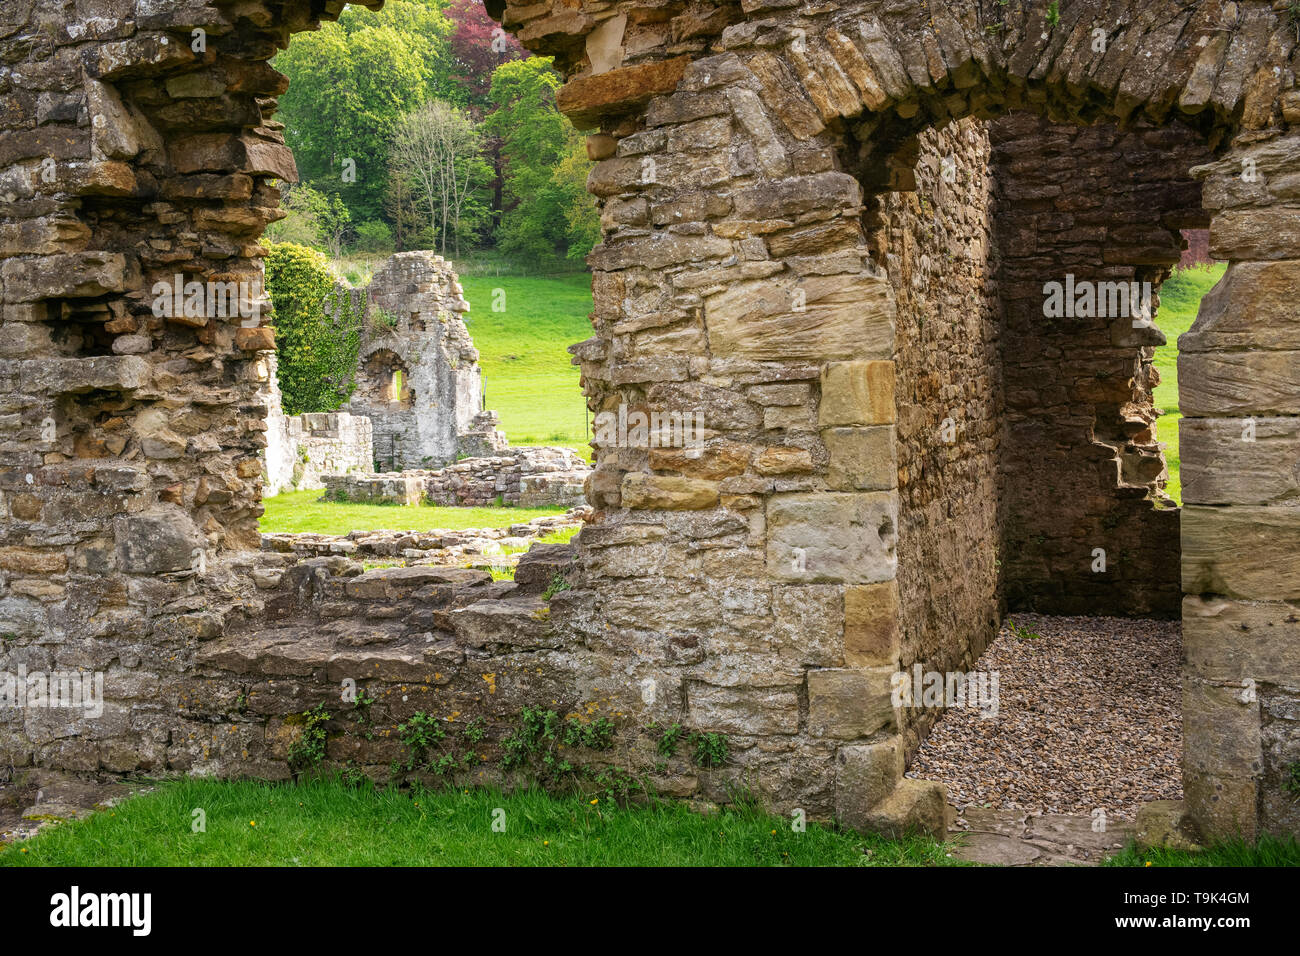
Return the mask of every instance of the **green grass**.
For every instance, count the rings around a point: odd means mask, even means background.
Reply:
[[[487,407],[497,411],[511,445],[565,445],[589,456],[586,404],[580,389],[580,370],[571,364],[567,347],[592,335],[588,316],[593,306],[589,276],[584,274],[546,278],[463,276],[461,281],[472,308],[467,318],[469,331],[480,353]],[[504,304],[504,311],[493,312],[493,303]],[[503,301],[495,289],[504,291]]]
[[[1160,306],[1155,322],[1167,337],[1167,345],[1157,348],[1154,363],[1161,376],[1161,384],[1155,389],[1154,398],[1156,406],[1164,411],[1157,424],[1158,439],[1166,444],[1165,454],[1170,476],[1166,491],[1181,505],[1180,458],[1178,423],[1181,418],[1179,407],[1177,377],[1177,337],[1189,330],[1195,320],[1201,299],[1225,273],[1226,263],[1212,266],[1200,266],[1178,270],[1159,288]]]
[[[1117,854],[1107,859],[1103,865],[1123,867],[1259,867],[1300,866],[1300,845],[1292,838],[1282,840],[1263,836],[1255,846],[1240,842],[1225,843],[1196,853],[1161,849],[1140,850],[1132,843]]]
[[[793,832],[790,821],[747,808],[702,815],[679,803],[657,802],[647,807],[620,808],[599,797],[551,797],[537,790],[505,795],[492,790],[444,791],[351,788],[334,781],[314,781],[299,785],[190,779],[168,783],[80,821],[49,827],[27,842],[0,849],[0,865],[21,866],[753,866],[957,865],[943,845],[921,837],[890,841],[808,823],[805,833]],[[206,832],[192,832],[196,808],[204,812]],[[504,831],[493,831],[494,810],[504,810]]]
[[[287,532],[315,532],[325,534],[346,534],[352,531],[391,530],[410,531],[455,530],[505,527],[518,523],[525,523],[536,517],[562,515],[566,509],[556,507],[534,508],[504,507],[444,507],[427,505],[407,506],[330,502],[319,502],[322,493],[319,489],[286,493],[264,499],[265,512],[261,519],[260,530],[264,533]]]

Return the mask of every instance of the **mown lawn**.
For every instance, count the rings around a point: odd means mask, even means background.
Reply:
[[[1107,859],[1102,865],[1125,867],[1261,867],[1300,866],[1300,844],[1293,839],[1283,840],[1263,836],[1255,846],[1239,842],[1228,843],[1208,848],[1196,853],[1159,849],[1142,850],[1131,844],[1117,854]]]
[[[315,781],[299,785],[191,780],[166,783],[86,819],[45,829],[30,841],[0,849],[0,866],[629,866],[956,866],[943,845],[924,838],[890,841],[808,823],[805,832],[795,832],[790,820],[747,809],[700,814],[679,803],[659,802],[643,807],[618,807],[599,797],[553,797],[534,790],[505,795],[491,790],[443,791],[355,788],[336,781]],[[193,832],[200,817],[206,832]]]
[[[571,364],[567,347],[592,335],[588,316],[593,308],[589,274],[557,277],[463,276],[461,282],[472,308],[467,317],[468,329],[480,353],[487,407],[498,411],[505,431],[512,445],[556,445],[570,447],[589,457],[586,405],[579,386],[580,370]],[[503,311],[492,311],[495,303]]]
[[[261,519],[260,529],[263,533],[286,532],[315,532],[325,534],[346,534],[352,531],[388,530],[411,531],[456,530],[503,527],[527,522],[536,517],[562,515],[566,509],[556,507],[536,508],[502,507],[459,507],[378,505],[319,501],[323,492],[318,489],[285,493],[264,499],[265,512]]]
[[[1226,272],[1226,263],[1212,266],[1201,266],[1175,271],[1172,277],[1159,288],[1160,306],[1155,321],[1167,339],[1167,344],[1156,349],[1155,365],[1161,376],[1161,384],[1154,390],[1155,405],[1164,412],[1157,424],[1158,438],[1166,444],[1165,453],[1170,476],[1166,492],[1181,505],[1180,459],[1178,423],[1180,419],[1177,378],[1177,338],[1189,329],[1195,320],[1201,299]]]

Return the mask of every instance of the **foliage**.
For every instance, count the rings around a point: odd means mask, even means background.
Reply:
[[[501,741],[503,770],[528,770],[546,783],[555,785],[574,772],[574,767],[565,754],[566,747],[570,752],[580,748],[600,751],[609,749],[613,742],[613,723],[607,718],[601,717],[586,723],[572,715],[562,719],[555,710],[526,707],[521,711],[518,728]]]
[[[349,207],[361,220],[379,217],[385,192],[388,145],[401,115],[421,103],[428,93],[429,75],[424,42],[415,35],[372,21],[358,27],[325,23],[318,32],[301,35],[275,61],[276,67],[291,77],[289,89],[280,99],[281,118],[286,125],[286,142],[293,148],[303,180],[321,188],[327,183],[346,193]]]
[[[367,253],[390,254],[394,251],[394,237],[393,230],[383,220],[368,220],[356,226],[356,248]]]
[[[728,759],[730,755],[729,741],[726,735],[721,733],[694,731],[688,738],[688,743],[694,747],[694,761],[699,767],[710,768],[722,766]]]
[[[788,818],[728,811],[703,815],[678,802],[665,801],[623,808],[602,794],[595,805],[590,795],[553,796],[536,789],[505,794],[491,789],[378,788],[355,773],[338,780],[313,779],[297,784],[189,778],[165,783],[84,819],[46,828],[31,840],[0,849],[0,866],[603,866],[832,866],[958,866],[943,844],[915,836],[896,842],[810,823],[804,833],[792,832]],[[188,821],[195,806],[209,808],[206,833],[178,832],[178,821]],[[496,810],[504,810],[505,830],[495,832],[490,825]]]
[[[334,296],[335,280],[322,254],[301,246],[287,243],[270,245],[265,262],[265,283],[274,305],[277,350],[278,378],[284,410],[288,415],[336,410],[347,401],[353,390],[360,345],[360,316],[353,316],[350,296]],[[326,300],[332,300],[333,310],[326,310]]]
[[[332,717],[322,704],[300,715],[301,725],[299,735],[290,745],[288,753],[288,762],[291,769],[297,773],[320,765],[326,755],[327,733],[326,725]]]
[[[555,106],[555,92],[562,81],[546,57],[504,63],[493,73],[490,98],[494,108],[486,122],[487,130],[501,139],[504,162],[504,203],[498,241],[504,251],[539,258],[558,248],[583,256],[590,250],[591,224],[590,201],[583,190],[580,206],[575,210],[575,185],[579,172],[585,177],[581,140]]]
[[[556,594],[565,591],[570,590],[571,586],[565,577],[561,574],[557,573],[552,578],[542,595],[542,600],[549,601]]]
[[[486,217],[485,188],[491,171],[480,155],[482,145],[480,135],[471,118],[463,110],[434,99],[403,115],[394,130],[391,148],[392,177],[410,184],[414,208],[421,205],[429,212],[425,225],[443,255],[447,254],[449,237],[458,256],[462,239],[470,239]]]
[[[481,0],[451,0],[446,9],[446,14],[454,26],[449,41],[453,62],[451,78],[463,91],[468,105],[481,111],[487,107],[492,73],[501,63],[526,57],[527,53],[514,37],[488,15]]]
[[[684,729],[680,723],[675,723],[664,729],[656,745],[656,750],[663,757],[669,759],[675,756],[679,745],[685,733]]]

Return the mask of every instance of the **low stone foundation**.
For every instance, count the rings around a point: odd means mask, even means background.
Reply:
[[[557,447],[519,448],[507,456],[467,459],[437,471],[414,470],[394,473],[328,475],[323,478],[326,500],[405,505],[415,505],[426,499],[430,504],[448,506],[486,506],[496,504],[523,507],[580,507],[586,504],[582,487],[592,467],[573,451]]]

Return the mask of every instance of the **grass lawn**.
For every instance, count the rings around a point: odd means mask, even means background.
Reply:
[[[461,281],[472,309],[467,318],[469,331],[479,351],[488,408],[497,410],[511,445],[556,445],[570,447],[589,457],[586,405],[579,386],[580,370],[571,365],[567,347],[592,335],[588,316],[593,306],[589,274],[557,277],[463,276]],[[505,309],[493,312],[494,303]]]
[[[1262,837],[1255,846],[1239,842],[1212,847],[1197,853],[1159,849],[1140,850],[1133,843],[1104,862],[1104,866],[1173,867],[1300,867],[1300,845],[1293,838],[1285,841],[1270,837]]]
[[[81,821],[49,827],[27,842],[0,849],[0,866],[430,866],[817,866],[956,865],[943,845],[921,837],[895,842],[807,823],[806,832],[793,832],[790,820],[747,808],[703,815],[675,802],[623,809],[597,797],[553,797],[535,790],[506,795],[491,790],[445,791],[352,788],[336,781],[315,781],[298,785],[189,779],[167,783]],[[203,810],[206,832],[193,833],[194,810]],[[493,830],[494,813],[505,829]]]
[[[1167,344],[1156,350],[1155,365],[1161,376],[1161,384],[1154,390],[1155,405],[1164,412],[1157,425],[1158,438],[1166,444],[1165,453],[1170,475],[1167,493],[1181,505],[1179,439],[1178,424],[1180,420],[1177,379],[1177,337],[1189,330],[1195,320],[1201,299],[1226,272],[1226,264],[1177,270],[1159,289],[1160,305],[1155,321],[1167,338]]]
[[[411,531],[456,530],[507,526],[527,522],[536,517],[562,515],[566,509],[555,507],[536,508],[496,507],[471,508],[463,507],[376,505],[318,501],[323,492],[318,489],[285,493],[264,499],[265,512],[261,519],[260,529],[263,533],[286,532],[315,532],[325,534],[346,534],[353,531],[390,530]]]

